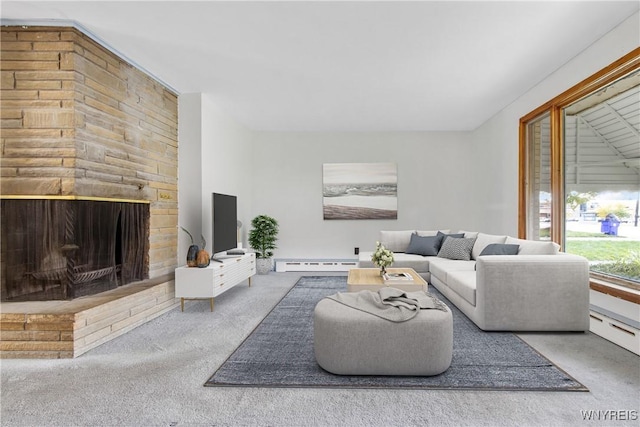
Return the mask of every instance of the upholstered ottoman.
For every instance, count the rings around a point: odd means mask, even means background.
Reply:
[[[345,305],[331,299],[325,298],[316,305],[314,313],[314,349],[317,362],[324,369],[334,374],[347,375],[393,375],[428,376],[440,374],[448,369],[452,361],[453,331],[451,310],[446,306],[446,311],[435,309],[422,310],[412,319],[402,322],[393,322]]]

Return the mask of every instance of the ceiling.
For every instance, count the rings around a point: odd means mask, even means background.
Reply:
[[[465,2],[461,1],[315,2],[173,1],[36,2],[1,1],[2,24],[73,24],[87,32],[179,93],[208,92],[217,105],[242,124],[256,130],[291,131],[375,131],[474,130],[639,9],[640,2],[590,1],[532,1]]]
[[[564,126],[565,142],[565,184],[568,189],[583,191],[628,190],[638,190],[640,183],[640,72],[636,71],[567,108]],[[584,105],[589,107],[579,108]]]

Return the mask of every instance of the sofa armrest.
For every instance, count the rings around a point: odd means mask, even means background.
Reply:
[[[376,267],[372,261],[371,262],[371,257],[374,253],[371,251],[360,251],[358,261],[358,268],[374,268]]]
[[[589,264],[586,258],[575,255],[561,253],[556,255],[527,255],[483,256],[478,258],[476,265],[476,305],[483,314],[482,328],[492,330],[549,331],[585,331],[589,329]]]

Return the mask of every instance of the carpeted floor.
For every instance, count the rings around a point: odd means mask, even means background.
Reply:
[[[308,276],[301,279],[204,385],[209,386],[310,387],[441,389],[587,391],[586,387],[568,375],[512,333],[504,332],[484,332],[478,328],[432,287],[430,291],[447,303],[452,310],[454,322],[454,346],[452,366],[442,375],[427,377],[389,376],[339,376],[326,372],[316,364],[313,348],[313,310],[318,301],[327,296],[346,289],[346,276]]]

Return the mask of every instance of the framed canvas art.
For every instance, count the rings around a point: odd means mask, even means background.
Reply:
[[[340,219],[397,219],[397,165],[393,163],[328,163],[323,165],[323,214],[325,220]]]

